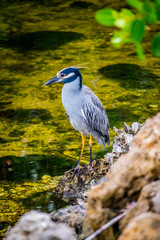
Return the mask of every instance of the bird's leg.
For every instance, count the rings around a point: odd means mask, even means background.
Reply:
[[[82,137],[82,147],[80,155],[77,166],[80,166],[81,161],[83,153],[84,147],[86,142],[85,135],[82,134],[84,133],[81,133]]]
[[[88,166],[88,170],[86,174],[86,178],[89,172],[92,173],[94,172],[94,169],[92,167],[92,136],[90,133],[90,138],[89,142],[90,148],[90,161]]]
[[[92,166],[92,135],[90,133],[90,138],[89,142],[90,148],[90,161],[89,165]]]
[[[79,175],[80,165],[82,157],[85,144],[86,140],[85,139],[85,135],[82,133],[81,132],[82,138],[82,147],[78,162],[77,166],[74,168],[74,170],[73,174],[71,178],[71,181],[73,179],[77,171],[78,174],[76,175]]]

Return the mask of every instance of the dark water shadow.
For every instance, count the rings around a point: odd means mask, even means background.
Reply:
[[[0,104],[0,109],[2,109],[6,107],[10,107],[12,105],[12,101],[7,101],[7,98],[6,101],[1,101]],[[1,83],[1,79],[0,82]],[[1,88],[1,84],[0,85]]]
[[[43,121],[47,121],[51,119],[52,117],[49,111],[45,109],[18,109],[16,110],[12,109],[2,110],[4,109],[0,110],[0,118],[6,118],[17,121],[17,122],[24,123],[26,122],[32,124],[38,123],[36,122],[40,120]]]
[[[72,41],[82,39],[80,38],[85,37],[82,34],[74,32],[58,31],[36,31],[38,32],[33,32],[22,35],[15,36],[11,36],[8,40],[0,40],[0,46],[2,47],[11,48],[15,48],[21,51],[34,50],[44,51],[47,50],[54,50],[67,43]]]
[[[85,1],[80,1],[76,0],[78,1],[73,1],[70,5],[70,7],[75,8],[86,9],[91,8],[97,10],[97,6],[95,4]]]
[[[72,167],[70,166],[72,166],[76,165],[76,161],[73,159],[64,155],[58,153],[58,155],[46,155],[42,154],[26,155],[21,157],[11,156],[0,157],[0,180],[15,181],[33,180],[35,181],[40,179],[44,175],[49,175],[53,177],[55,176],[59,176],[65,174],[63,173]]]
[[[62,198],[56,196],[55,193],[47,191],[46,192],[42,192],[36,193],[29,197],[22,199],[21,198],[21,202],[25,207],[26,208],[32,210],[30,209],[39,210],[45,212],[51,213],[51,212],[60,208],[62,208],[68,205],[67,201],[66,203]]]
[[[20,2],[24,3],[26,2],[30,2],[37,5],[53,6],[57,6],[63,4],[64,1],[58,0],[53,0],[55,1],[51,0],[26,0],[28,1],[24,0],[15,0],[17,1],[13,0],[2,0],[1,5],[2,6],[4,7],[8,5],[9,4],[14,4],[15,2],[19,3]]]
[[[104,75],[105,78],[109,78],[119,82],[121,86],[127,89],[131,88],[134,89],[138,89],[151,88],[155,87],[156,81],[160,76],[158,76],[155,74],[154,74],[148,70],[144,69],[139,66],[135,64],[112,64],[114,65],[109,65],[101,68],[100,67],[99,72]]]

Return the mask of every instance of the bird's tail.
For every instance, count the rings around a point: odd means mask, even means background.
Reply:
[[[104,136],[105,138],[105,143],[106,141],[109,147],[110,144],[110,136],[108,131],[108,134]]]
[[[106,141],[109,147],[110,143],[110,137],[108,132],[108,135],[102,136],[99,138],[97,140],[99,144],[104,146],[105,148],[106,146]]]

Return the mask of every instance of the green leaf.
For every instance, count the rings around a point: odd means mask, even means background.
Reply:
[[[125,20],[126,19],[121,19],[121,18],[117,20],[116,20],[114,24],[115,26],[119,28],[123,28],[126,27],[126,23],[127,24]]]
[[[116,47],[119,47],[123,42],[123,40],[122,36],[120,36],[116,35],[118,36],[114,35],[111,40],[112,44]]]
[[[97,10],[95,17],[95,18],[97,21],[98,22],[103,25],[108,26],[113,26],[116,19],[116,17],[118,14],[119,13],[115,10],[111,9],[103,9],[98,11]]]
[[[132,42],[132,43],[134,42],[130,40],[128,33],[125,29],[121,29],[123,30],[116,31],[115,30],[114,35],[111,40],[112,44],[116,47],[119,47],[123,44],[127,42]]]
[[[131,27],[131,38],[136,42],[138,41],[139,42],[143,39],[145,31],[144,21],[139,19],[137,19],[133,21]]]
[[[120,15],[124,17],[125,18],[130,18],[134,17],[134,15],[131,10],[124,8],[123,10],[122,8]]]
[[[151,23],[155,23],[157,20],[156,10],[155,6],[151,3],[147,2],[144,2],[143,5],[143,11],[146,15],[146,21],[151,24]]]
[[[160,5],[158,8],[157,6],[156,12],[157,16],[157,20],[160,21]]]
[[[154,0],[154,2],[156,5],[160,7],[160,0]]]
[[[160,57],[160,33],[157,33],[154,37],[152,43],[152,52],[155,57]]]
[[[142,2],[141,2],[138,0],[127,0],[127,3],[133,7],[139,10],[140,12],[142,8]]]
[[[138,55],[141,60],[144,60],[145,58],[142,46],[140,42],[135,42],[136,47],[136,51]]]

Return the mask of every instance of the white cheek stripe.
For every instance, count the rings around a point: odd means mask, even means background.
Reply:
[[[73,72],[64,77],[62,78],[68,78],[74,76],[75,74]]]
[[[89,124],[85,116],[83,109],[81,107],[81,111],[82,115],[88,124]]]

